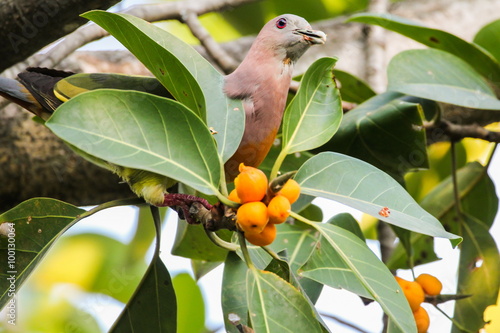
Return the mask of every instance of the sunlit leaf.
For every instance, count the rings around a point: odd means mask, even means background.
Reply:
[[[54,199],[42,198],[35,198],[23,202],[17,206],[0,215],[0,254],[4,263],[0,269],[1,278],[0,283],[0,307],[1,309],[12,296],[8,294],[11,282],[15,282],[16,291],[34,269],[35,269],[54,241],[69,227],[76,217],[85,211],[74,206]],[[13,274],[16,281],[8,280]]]
[[[252,328],[257,332],[322,332],[321,326],[315,317],[312,307],[300,292],[290,284],[273,273],[254,269],[248,270],[246,282],[249,316],[252,324]]]
[[[283,149],[287,154],[297,152],[304,151],[318,147],[328,141],[338,129],[342,116],[342,111],[340,95],[336,85],[332,71],[337,60],[333,58],[321,58],[312,64],[302,78],[299,90],[294,98],[290,103],[285,111],[282,131]]]
[[[345,155],[331,152],[324,152],[313,157],[301,167],[295,177],[301,188],[302,193],[331,199],[350,206],[387,222],[403,228],[437,237],[449,238],[455,245],[460,242],[460,237],[446,232],[438,220],[421,208],[402,187],[391,177],[380,170],[365,162]]]
[[[241,101],[229,99],[223,92],[224,78],[211,64],[189,45],[162,29],[134,16],[123,14],[118,14],[101,11],[93,11],[82,15],[100,25],[114,36],[140,60],[177,99],[202,115],[207,115],[201,119],[206,122],[208,126],[213,128],[217,133],[214,137],[217,142],[217,149],[223,163],[232,156],[239,145],[244,129],[244,113]]]
[[[375,13],[364,13],[351,16],[350,21],[362,22],[381,26],[386,29],[391,30],[413,39],[421,43],[430,47],[451,53],[467,62],[486,78],[494,82],[500,82],[500,67],[499,62],[474,44],[461,39],[453,34],[443,31],[426,27],[416,22],[411,21],[407,19],[384,13],[383,14]]]
[[[109,90],[102,89],[81,94],[71,99],[58,108],[46,124],[54,132],[64,140],[89,154],[121,166],[145,170],[178,180],[206,194],[215,194],[219,185],[221,169],[214,141],[206,125],[191,111],[181,104],[175,101],[140,92]]]
[[[410,50],[402,52],[393,57],[388,67],[388,89],[410,95],[471,108],[482,109],[500,109],[500,101],[487,83],[471,66],[461,59],[449,53],[433,49],[426,49],[422,50]]]
[[[205,309],[203,297],[200,289],[192,277],[186,273],[182,273],[175,276],[172,281],[177,299],[177,328],[176,333],[202,333],[206,331],[205,326]]]
[[[150,330],[160,333],[177,332],[177,316],[176,295],[174,291],[171,278],[167,269],[161,260],[158,257],[150,266],[134,295],[128,303],[120,316],[115,323],[111,331],[116,333],[133,332],[143,331],[146,327]]]

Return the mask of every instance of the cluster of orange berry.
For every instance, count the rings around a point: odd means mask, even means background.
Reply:
[[[415,319],[418,333],[426,333],[430,324],[430,319],[426,310],[420,305],[425,299],[425,295],[434,296],[439,295],[442,289],[442,283],[435,277],[429,274],[421,274],[413,281],[409,281],[396,276],[395,278],[402,289],[406,298],[407,298]]]
[[[228,198],[233,201],[242,204],[237,210],[236,219],[238,228],[243,231],[246,239],[251,243],[258,246],[266,246],[272,243],[276,236],[276,224],[282,223],[288,218],[291,208],[291,204],[297,200],[300,194],[300,187],[295,180],[289,179],[277,193],[273,193],[269,189],[268,179],[262,171],[256,168],[245,166],[242,162],[239,167],[239,175],[234,179],[235,188],[230,194]]]

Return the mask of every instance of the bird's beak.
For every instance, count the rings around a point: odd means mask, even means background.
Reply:
[[[326,40],[326,34],[323,32],[318,30],[298,29],[297,29],[293,31],[295,34],[302,35],[305,41],[310,44],[325,44]]]

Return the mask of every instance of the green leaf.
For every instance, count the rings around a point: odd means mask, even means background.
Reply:
[[[216,262],[223,261],[226,257],[228,251],[216,245],[208,238],[202,225],[189,225],[186,221],[178,219],[178,222],[174,245],[172,247],[171,253],[174,255],[181,256],[186,258]],[[232,232],[225,230],[217,234],[225,240],[229,240],[231,236]]]
[[[197,281],[214,269],[221,265],[224,262],[220,261],[211,261],[192,259],[191,261],[191,265],[193,272],[194,276]]]
[[[244,110],[241,101],[228,98],[223,92],[224,78],[211,64],[189,45],[162,29],[139,18],[124,14],[117,14],[101,11],[93,11],[82,15],[101,26],[116,38],[138,58],[178,100],[204,115],[206,110],[206,124],[218,132],[215,137],[219,154],[223,163],[227,161],[234,153],[238,147],[244,130]],[[204,122],[205,117],[201,117]]]
[[[500,82],[500,66],[498,62],[476,45],[465,41],[452,34],[440,30],[428,28],[420,24],[403,18],[388,14],[367,13],[351,16],[350,21],[360,22],[382,26],[383,28],[394,31],[417,41],[430,47],[451,53],[465,61],[485,77],[489,79],[493,82]]]
[[[323,332],[330,332],[327,326],[324,322],[314,306],[314,302],[309,297],[309,293],[305,290],[304,285],[309,288],[315,298],[314,301],[316,301],[321,292],[323,285],[313,280],[302,278],[300,281],[292,270],[287,258],[287,251],[285,250],[278,253],[277,252],[278,258],[273,258],[269,265],[266,267],[265,271],[274,273],[297,289],[302,295],[307,295],[305,298],[310,305],[316,319],[322,327]]]
[[[324,152],[313,157],[301,167],[295,177],[301,188],[301,193],[327,198],[347,205],[387,222],[409,230],[426,234],[436,237],[442,237],[451,239],[452,244],[457,245],[460,241],[460,237],[446,232],[438,220],[422,209],[404,189],[390,176],[369,164],[360,160],[341,154],[330,152]]]
[[[302,78],[300,87],[296,95],[285,110],[282,129],[283,151],[287,154],[304,151],[318,147],[328,141],[336,132],[340,124],[342,116],[342,111],[340,95],[336,85],[332,71],[337,60],[333,58],[321,58],[312,64],[308,69]]]
[[[248,313],[247,296],[245,291],[246,285],[247,265],[235,252],[229,252],[226,259],[224,266],[221,301],[226,331],[230,333],[240,333],[238,329],[229,321],[229,314],[233,313],[239,316],[241,324],[248,326]]]
[[[273,273],[250,268],[247,273],[247,295],[249,314],[253,329],[257,332],[322,332],[321,326],[315,317],[313,309],[306,299],[296,288]]]
[[[179,39],[158,27],[150,24],[146,31],[142,26],[143,20],[124,14],[118,14],[101,11],[93,11],[83,14],[82,16],[95,22],[115,37],[141,61],[178,101],[184,104],[203,119],[205,119],[206,113],[205,99],[200,87],[195,78],[186,67],[182,59],[186,62],[190,54],[189,46]],[[166,46],[168,42],[171,48],[176,47],[182,49],[173,54]]]
[[[347,72],[340,70],[336,69],[332,72],[334,72],[335,77],[340,83],[340,92],[343,101],[346,101],[359,104],[372,97],[376,95],[376,94],[371,88],[368,84],[359,78]]]
[[[121,166],[145,170],[172,178],[184,183],[206,194],[217,194],[221,174],[221,168],[214,141],[207,127],[194,113],[178,102],[141,92],[110,90],[103,89],[81,94],[71,99],[58,108],[46,124],[59,137],[89,154]]]
[[[315,152],[328,151],[335,151],[361,159],[387,172],[397,179],[410,170],[428,167],[425,132],[423,128],[423,115],[421,107],[417,104],[401,100],[402,95],[395,92],[386,92],[372,98],[350,111],[344,116],[341,126],[335,136],[326,144],[315,150]]]
[[[177,332],[177,315],[176,296],[168,270],[160,259],[156,258],[149,268],[134,295],[127,304],[125,308],[111,330],[111,332],[137,332],[144,331],[145,329],[156,332]]]
[[[410,50],[402,52],[392,58],[388,66],[388,89],[419,97],[476,109],[500,109],[500,102],[485,80],[468,64],[459,58],[449,53],[433,49],[425,49],[423,50]]]
[[[463,327],[472,332],[479,331],[484,325],[483,313],[488,306],[496,304],[500,283],[500,255],[494,239],[489,231],[489,227],[472,216],[466,214],[462,223],[464,240],[461,246],[458,277],[457,293],[462,294],[473,295],[471,297],[457,301],[455,305],[455,310],[453,318],[460,323]],[[452,331],[454,333],[463,332],[454,325]]]
[[[1,293],[0,302],[1,309],[11,297],[9,290],[11,282],[7,278],[15,276],[16,291],[37,266],[52,244],[72,223],[76,217],[85,211],[74,206],[54,199],[42,198],[35,198],[26,201],[0,215],[0,236],[0,253],[3,264],[0,268],[0,289]]]
[[[341,287],[366,297],[372,298],[378,302],[389,317],[403,332],[416,332],[415,322],[410,308],[400,288],[391,273],[360,238],[348,231],[335,225],[311,222],[310,225],[317,229],[323,237],[320,249],[322,256],[314,256],[318,260],[317,265],[307,272],[308,276],[335,288]]]
[[[478,32],[474,38],[473,42],[486,50],[495,58],[497,62],[500,62],[500,50],[498,46],[500,39],[500,20],[496,20],[486,25]]]
[[[176,333],[201,333],[205,332],[205,315],[204,302],[200,288],[198,286],[192,277],[186,273],[182,273],[175,276],[172,281],[177,299],[177,329]]]
[[[326,223],[332,224],[340,227],[348,231],[349,231],[357,236],[363,241],[365,241],[365,238],[358,222],[351,214],[347,213],[341,213],[336,215],[329,219]]]

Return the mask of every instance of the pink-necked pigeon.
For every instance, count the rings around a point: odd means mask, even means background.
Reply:
[[[311,45],[325,43],[326,36],[323,32],[313,30],[305,19],[295,15],[285,14],[271,20],[261,30],[244,60],[236,70],[225,78],[225,92],[229,97],[243,100],[246,117],[246,125],[242,140],[235,154],[225,165],[227,179],[231,180],[236,176],[239,163],[256,167],[261,163],[271,148],[281,121],[291,80],[294,63],[298,60]],[[153,87],[146,92],[162,96],[171,97],[166,89],[151,81],[146,84],[142,80],[157,80],[153,78],[132,77],[116,74],[78,74],[43,68],[29,68],[26,72],[20,73],[17,80],[0,78],[0,95],[5,97],[44,119],[48,118],[56,108],[66,100],[59,92],[54,93],[54,87],[59,80],[75,78],[72,83],[78,82],[82,85],[75,87],[78,93],[93,89],[108,88],[141,90],[145,87]],[[172,181],[163,176],[144,171],[114,166],[113,170],[129,183],[133,191],[151,204],[162,205],[167,188],[172,185]]]

